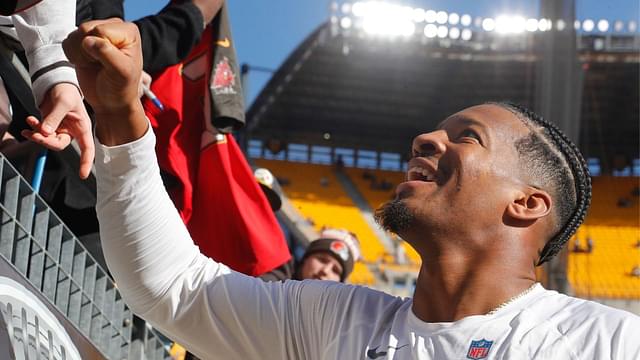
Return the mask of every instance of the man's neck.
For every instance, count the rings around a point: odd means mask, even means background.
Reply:
[[[450,322],[474,315],[484,315],[531,287],[535,282],[535,270],[524,261],[494,254],[490,257],[497,260],[491,261],[485,257],[479,256],[467,256],[459,254],[449,254],[433,258],[426,258],[423,262],[417,282],[413,300],[413,311],[418,318],[426,322]]]

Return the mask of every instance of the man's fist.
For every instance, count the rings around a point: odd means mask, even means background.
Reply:
[[[127,110],[137,105],[139,101],[138,91],[142,67],[142,55],[139,32],[136,25],[132,23],[126,23],[119,19],[108,19],[84,23],[63,42],[64,51],[71,62],[75,65],[79,83],[87,101],[91,104],[96,114],[112,114]]]

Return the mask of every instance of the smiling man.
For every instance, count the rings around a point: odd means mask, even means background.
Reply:
[[[84,24],[64,42],[68,56],[76,65],[83,93],[96,111],[98,206],[101,235],[107,262],[127,303],[136,312],[203,359],[530,359],[640,359],[640,345],[634,332],[640,328],[640,319],[635,315],[550,291],[535,282],[535,266],[554,256],[583,220],[590,199],[590,182],[584,161],[574,145],[558,129],[526,110],[513,105],[496,103],[471,107],[447,118],[435,131],[415,137],[408,181],[398,186],[397,199],[380,209],[378,216],[383,225],[402,236],[415,247],[423,259],[414,298],[402,299],[366,288],[325,281],[292,281],[269,283],[231,271],[228,267],[203,256],[192,242],[162,185],[154,151],[154,138],[136,94],[141,65],[139,36],[134,25],[112,21]]]

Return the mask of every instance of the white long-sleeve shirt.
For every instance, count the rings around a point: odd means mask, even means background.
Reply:
[[[266,282],[237,273],[199,253],[164,189],[155,157],[153,133],[149,130],[144,137],[128,144],[114,147],[97,146],[96,162],[98,194],[97,210],[103,247],[107,262],[125,299],[133,311],[204,359],[513,359],[640,359],[639,317],[592,302],[563,295],[536,285],[530,292],[490,315],[471,316],[452,323],[426,323],[417,318],[411,310],[412,300],[395,297],[371,289],[334,282],[312,281]]]
[[[0,16],[0,31],[19,40],[25,51],[29,65],[29,71],[32,82],[32,89],[37,105],[41,104],[48,90],[54,85],[60,83],[69,83],[79,86],[74,69],[67,59],[62,48],[62,43],[69,33],[75,29],[75,20],[76,0],[44,0],[39,3],[23,11],[8,17]]]

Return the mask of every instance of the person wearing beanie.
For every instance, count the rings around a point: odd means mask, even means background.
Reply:
[[[324,229],[317,240],[312,241],[307,248],[302,258],[296,266],[293,278],[297,280],[311,279],[336,281],[345,282],[353,270],[355,262],[360,258],[360,249],[359,242],[355,234],[343,229]]]
[[[345,282],[353,270],[355,261],[358,260],[360,251],[359,243],[354,233],[341,229],[327,229],[321,232],[320,238],[311,242],[300,262],[296,267],[294,279],[299,280],[309,279],[326,280]]]
[[[308,279],[333,281],[340,282],[345,282],[353,270],[355,262],[360,259],[360,247],[359,242],[355,234],[343,229],[337,229],[327,228],[322,231],[319,238],[311,242],[306,249],[304,254],[298,262],[292,259],[279,267],[259,276],[259,278],[265,281],[304,280]]]

